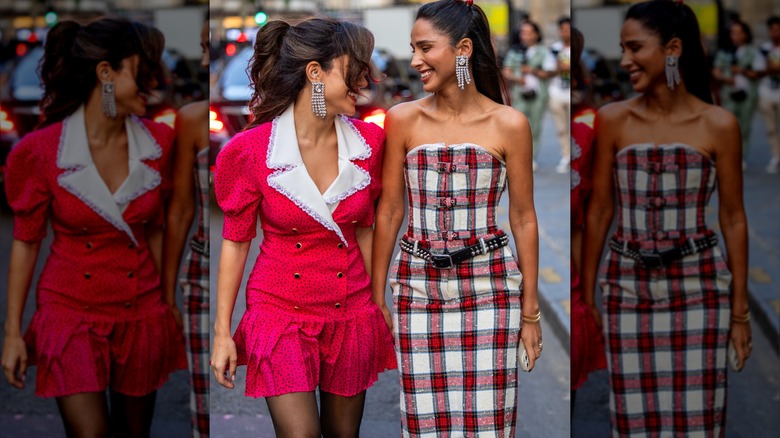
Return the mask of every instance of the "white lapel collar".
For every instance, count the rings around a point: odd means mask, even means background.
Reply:
[[[125,123],[128,139],[129,165],[129,176],[113,195],[118,204],[125,205],[145,193],[157,187],[161,182],[160,172],[146,165],[140,160],[158,159],[162,154],[162,149],[140,119],[133,116],[127,118]]]
[[[267,157],[267,166],[278,171],[268,176],[267,181],[270,186],[288,198],[311,217],[328,229],[335,232],[344,244],[348,245],[339,226],[334,220],[330,210],[318,189],[306,170],[301,157],[295,131],[293,104],[286,111],[272,122],[272,131],[270,136]]]
[[[67,170],[58,177],[58,184],[83,202],[92,210],[121,231],[125,232],[134,243],[138,243],[131,229],[124,219],[117,203],[97,171],[91,156],[89,149],[84,120],[84,108],[82,105],[77,111],[64,120],[57,155],[57,165],[60,169]]]
[[[372,181],[369,173],[352,162],[352,160],[361,160],[371,157],[371,150],[366,141],[353,124],[346,117],[340,116],[336,119],[336,129],[338,145],[339,167],[339,173],[336,179],[322,196],[328,204],[336,203],[365,188]]]

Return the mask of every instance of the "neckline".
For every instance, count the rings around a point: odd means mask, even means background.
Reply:
[[[409,150],[406,155],[407,157],[419,149],[424,149],[434,147],[442,147],[450,149],[460,146],[472,147],[479,151],[488,155],[503,165],[506,165],[505,161],[501,159],[496,156],[491,152],[484,147],[475,143],[469,142],[456,143],[448,144],[444,142],[438,142],[436,143],[426,143],[418,145]]]
[[[637,149],[641,147],[646,146],[652,149],[673,149],[679,147],[689,150],[702,157],[714,166],[715,162],[709,155],[687,144],[679,142],[665,143],[660,143],[658,144],[650,142],[644,143],[634,143],[617,150],[616,157],[627,151],[633,149]]]

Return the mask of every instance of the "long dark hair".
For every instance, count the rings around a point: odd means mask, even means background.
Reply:
[[[254,47],[254,53],[249,65],[248,71],[253,92],[249,105],[253,120],[244,129],[249,129],[271,120],[284,112],[295,100],[306,83],[305,69],[309,62],[316,61],[328,72],[333,66],[333,60],[347,54],[349,61],[344,79],[348,88],[357,90],[361,75],[365,75],[369,68],[374,42],[373,36],[367,29],[349,22],[323,18],[312,18],[293,26],[283,21],[275,20],[268,23],[258,31]]]
[[[100,62],[107,61],[113,70],[120,70],[123,60],[135,55],[139,56],[138,70],[136,81],[140,91],[147,92],[154,76],[158,73],[164,42],[164,38],[161,32],[155,28],[139,23],[120,18],[102,18],[83,26],[73,21],[63,21],[54,26],[47,35],[40,72],[44,87],[44,94],[40,104],[43,118],[38,127],[44,127],[62,120],[74,112],[81,105],[86,102],[98,83],[96,68]]]
[[[626,20],[633,19],[641,23],[644,28],[658,35],[662,45],[666,44],[672,39],[676,37],[681,40],[683,49],[679,62],[680,73],[689,92],[707,103],[713,103],[710,88],[711,74],[708,61],[705,55],[698,22],[696,16],[689,6],[669,0],[656,0],[635,4],[630,7],[626,15]]]
[[[477,90],[499,104],[509,103],[509,98],[507,88],[497,61],[495,52],[493,48],[488,20],[481,8],[477,5],[472,5],[456,0],[442,0],[425,4],[417,12],[416,20],[423,19],[429,21],[437,30],[450,37],[450,42],[454,47],[461,39],[470,38],[473,44],[473,52],[470,61]]]

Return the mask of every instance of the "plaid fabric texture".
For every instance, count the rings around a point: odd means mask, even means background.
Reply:
[[[394,338],[402,390],[400,401],[403,436],[428,437],[513,437],[516,419],[517,357],[521,311],[522,276],[510,248],[505,247],[477,256],[450,269],[438,270],[425,260],[401,251],[393,265],[390,283],[394,298]],[[498,232],[495,222],[496,207],[506,183],[506,171],[503,163],[479,146],[468,144],[449,146],[438,144],[420,146],[408,154],[405,161],[406,180],[410,202],[408,237],[432,252],[452,251],[493,236]]]
[[[727,371],[726,352],[729,332],[731,275],[720,249],[713,247],[688,256],[657,269],[645,268],[635,260],[609,250],[602,272],[608,357],[610,364],[610,400],[612,435],[623,437],[718,437],[724,434]],[[616,156],[614,176],[618,194],[618,220],[616,237],[642,249],[663,249],[710,233],[704,221],[704,210],[715,187],[715,166],[708,158],[689,146],[641,144],[622,149]]]
[[[190,402],[192,426],[192,437],[209,437],[209,379],[210,375],[209,354],[209,246],[208,242],[209,230],[209,184],[208,147],[198,153],[195,180],[199,207],[198,212],[198,226],[191,240],[191,248],[181,272],[180,281],[183,293],[184,327],[188,364],[190,369],[191,383]]]

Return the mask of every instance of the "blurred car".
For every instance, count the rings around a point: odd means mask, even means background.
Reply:
[[[250,114],[247,104],[252,95],[247,68],[254,49],[247,46],[234,55],[225,65],[212,91],[209,111],[210,123],[210,143],[212,163],[222,146],[248,123]],[[369,81],[369,86],[362,90],[356,106],[356,112],[352,117],[376,124],[383,127],[386,111],[397,103],[414,99],[407,68],[386,51],[379,49],[372,52],[373,77],[380,82]]]

